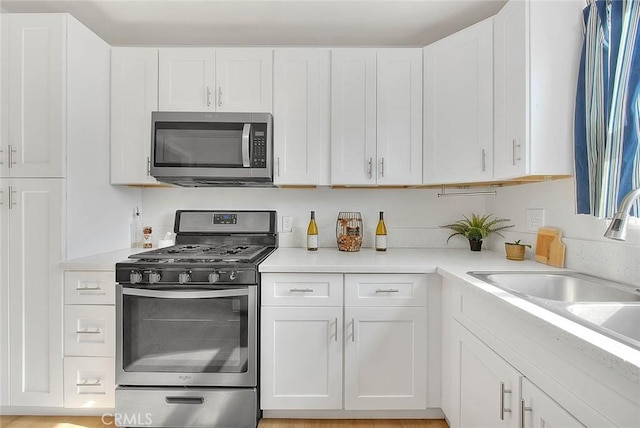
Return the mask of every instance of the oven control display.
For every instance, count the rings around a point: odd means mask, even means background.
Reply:
[[[233,224],[237,224],[237,214],[214,214],[213,220],[213,224],[220,224],[224,225],[227,224],[231,225]]]

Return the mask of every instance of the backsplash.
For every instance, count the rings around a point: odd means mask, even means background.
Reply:
[[[438,190],[428,189],[333,189],[327,188],[303,189],[206,188],[146,188],[143,192],[143,222],[153,226],[155,239],[159,239],[168,231],[172,231],[175,211],[179,209],[198,209],[277,210],[280,223],[281,216],[292,216],[293,230],[289,233],[279,231],[280,247],[302,247],[306,245],[306,231],[311,210],[315,210],[319,233],[319,246],[324,247],[336,247],[336,220],[339,211],[358,211],[362,213],[364,228],[364,247],[372,247],[379,211],[385,211],[385,220],[389,234],[389,247],[456,248],[468,245],[463,239],[452,239],[447,246],[446,239],[449,233],[438,226],[456,219],[466,213],[484,211],[485,198],[437,198]]]
[[[576,215],[574,207],[574,184],[572,178],[554,181],[502,188],[498,190],[498,196],[487,199],[486,212],[494,212],[501,216],[512,219],[515,227],[504,234],[506,239],[490,239],[489,247],[498,251],[504,251],[503,242],[519,239],[535,246],[537,233],[526,230],[525,213],[527,208],[541,208],[545,210],[545,226],[561,228],[563,235],[563,241],[566,246],[566,267],[593,275],[636,285],[640,285],[640,224],[631,224],[626,242],[614,241],[603,237],[609,221],[584,215]],[[526,257],[533,260],[533,250],[527,250]]]
[[[631,225],[627,242],[610,241],[602,236],[609,222],[605,220],[574,214],[573,199],[573,179],[498,188],[496,197],[437,198],[438,189],[340,189],[320,188],[312,189],[198,188],[144,188],[143,193],[143,222],[154,227],[154,241],[161,239],[167,231],[172,231],[175,211],[179,209],[243,209],[276,210],[279,217],[292,216],[294,229],[289,233],[279,232],[280,247],[304,247],[310,210],[315,210],[319,229],[319,243],[321,247],[336,247],[335,222],[339,211],[361,211],[364,223],[364,247],[372,247],[378,211],[385,211],[385,219],[389,234],[389,248],[465,248],[469,245],[463,238],[456,237],[445,243],[450,232],[438,227],[469,213],[493,213],[497,216],[511,219],[516,226],[504,234],[505,240],[499,237],[488,240],[487,247],[503,253],[503,241],[521,239],[535,246],[536,232],[526,231],[525,216],[526,208],[541,208],[545,210],[545,226],[562,228],[566,251],[566,267],[594,275],[633,284],[640,285],[640,225]],[[526,258],[533,259],[533,250],[527,250]]]

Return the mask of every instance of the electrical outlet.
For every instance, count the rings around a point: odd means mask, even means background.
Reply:
[[[291,216],[283,216],[282,219],[281,232],[288,233],[292,232],[293,220]]]
[[[544,209],[526,209],[526,230],[531,231],[537,232],[539,228],[544,226]]]

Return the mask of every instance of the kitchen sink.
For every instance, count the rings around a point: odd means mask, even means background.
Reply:
[[[583,320],[596,325],[603,329],[606,329],[625,338],[631,338],[640,343],[640,304],[599,303],[580,303],[567,306],[567,311]]]
[[[611,281],[575,272],[551,272],[529,271],[512,272],[508,271],[496,272],[467,272],[472,276],[520,297],[602,334],[622,342],[640,351],[640,288]]]
[[[632,287],[573,272],[528,272],[469,272],[470,275],[506,290],[529,296],[543,299],[567,302],[640,302],[640,292]]]

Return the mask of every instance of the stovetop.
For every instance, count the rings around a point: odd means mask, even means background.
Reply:
[[[188,244],[186,245],[177,245],[130,255],[129,259],[143,260],[150,263],[186,263],[191,262],[195,263],[242,262],[251,262],[255,260],[269,248],[261,245],[218,245]]]

